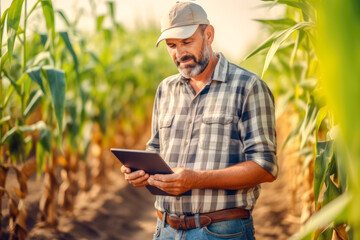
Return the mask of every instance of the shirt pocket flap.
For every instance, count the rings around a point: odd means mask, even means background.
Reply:
[[[232,122],[233,122],[233,116],[228,114],[219,113],[215,114],[214,113],[210,114],[204,114],[202,118],[203,123],[210,124],[228,124]]]
[[[167,128],[171,127],[173,121],[174,115],[162,115],[164,116],[160,116],[159,127],[160,128]]]

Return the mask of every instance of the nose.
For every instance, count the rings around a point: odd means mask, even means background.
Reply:
[[[184,55],[185,57],[186,53],[182,47],[181,46],[177,46],[176,48],[175,55],[176,53],[176,58],[179,59],[181,59]]]

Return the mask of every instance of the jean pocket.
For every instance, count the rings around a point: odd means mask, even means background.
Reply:
[[[213,223],[208,226],[204,227],[204,230],[210,235],[207,239],[237,239],[239,240],[246,239],[246,229],[245,227],[242,219],[233,219],[235,220],[230,220],[219,222]]]

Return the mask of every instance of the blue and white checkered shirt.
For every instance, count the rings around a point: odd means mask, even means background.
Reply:
[[[152,136],[147,145],[147,150],[159,152],[172,169],[180,166],[194,170],[209,170],[226,168],[245,161],[254,161],[266,170],[276,177],[278,169],[277,165],[274,102],[273,96],[267,85],[255,74],[227,61],[227,59],[219,52],[219,59],[211,79],[196,95],[188,81],[179,74],[168,77],[160,83],[155,98],[152,123]],[[176,215],[203,213],[237,207],[252,210],[260,192],[260,185],[254,187],[237,190],[213,189],[193,189],[190,196],[173,197],[169,196],[156,196],[155,206],[158,210],[163,211]]]

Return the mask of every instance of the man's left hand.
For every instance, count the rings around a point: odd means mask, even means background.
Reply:
[[[195,171],[180,167],[182,168],[177,168],[173,169],[174,173],[172,174],[161,174],[151,175],[147,180],[149,184],[158,188],[170,194],[175,195],[179,195],[190,190],[194,188],[194,184],[196,181],[196,175]]]

